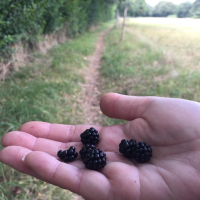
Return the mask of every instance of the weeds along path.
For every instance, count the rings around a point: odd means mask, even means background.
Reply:
[[[96,45],[96,49],[92,55],[88,57],[89,65],[89,66],[85,71],[85,84],[82,85],[83,102],[82,103],[83,110],[85,114],[85,119],[84,123],[86,124],[90,124],[101,125],[101,122],[102,114],[100,110],[99,104],[101,93],[100,78],[100,74],[99,70],[101,67],[101,60],[102,54],[104,47],[104,39],[106,35],[111,29],[113,27],[110,27],[110,28],[103,32],[101,34]]]

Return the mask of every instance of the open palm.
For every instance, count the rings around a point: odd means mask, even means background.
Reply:
[[[99,171],[95,171],[86,169],[80,158],[71,163],[64,163],[59,161],[56,155],[59,149],[67,149],[71,146],[74,146],[78,152],[83,146],[80,140],[80,134],[86,129],[91,127],[91,125],[80,125],[76,126],[66,125],[51,124],[43,122],[30,122],[25,124],[17,131],[7,133],[2,139],[2,144],[5,148],[0,153],[0,161],[22,172],[81,195],[86,199],[96,200],[107,199],[111,200],[124,199],[154,200],[159,199],[165,200],[172,199],[176,200],[179,199],[183,200],[200,199],[200,122],[200,104],[186,100],[154,97],[134,97],[115,94],[105,94],[101,100],[101,108],[104,114],[110,117],[127,120],[127,124],[103,127],[99,126],[92,126],[99,131],[100,137],[100,141],[97,147],[102,149],[107,154],[107,165]],[[122,139],[136,139],[137,142],[144,141],[151,145],[153,150],[153,156],[149,162],[143,164],[137,163],[133,160],[125,158],[119,152],[119,144]],[[21,159],[26,156],[23,163]]]

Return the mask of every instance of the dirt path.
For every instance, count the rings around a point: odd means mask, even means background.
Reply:
[[[100,79],[100,74],[99,70],[101,67],[101,63],[100,63],[104,46],[104,39],[106,35],[111,29],[112,27],[101,33],[101,34],[96,45],[96,50],[95,50],[93,55],[89,57],[88,58],[89,62],[89,66],[86,70],[85,73],[85,77],[86,83],[82,85],[83,101],[83,106],[82,106],[86,117],[84,123],[86,124],[90,124],[101,125],[101,116],[102,114],[99,107],[99,103],[101,95],[100,90],[101,92]]]

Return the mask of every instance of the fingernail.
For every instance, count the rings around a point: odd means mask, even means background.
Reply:
[[[25,155],[22,159],[23,163],[25,159]]]

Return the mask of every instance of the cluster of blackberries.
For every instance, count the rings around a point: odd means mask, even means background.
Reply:
[[[72,146],[67,150],[61,151],[63,150],[58,151],[57,155],[62,161],[66,162],[70,162],[74,160],[78,155],[79,154],[75,151],[75,147],[73,146]]]
[[[119,145],[119,149],[120,153],[122,153],[125,157],[130,158],[134,158],[137,162],[142,163],[149,161],[152,156],[152,150],[151,146],[144,142],[141,142],[137,143],[136,140],[132,139],[130,141],[123,139]]]
[[[95,143],[96,145],[99,141],[99,134],[97,130],[92,127],[91,128],[86,130],[80,135],[82,143],[85,145],[80,151],[80,154],[84,164],[85,164],[86,168],[96,170],[102,169],[106,164],[106,154],[100,149],[96,149]],[[67,162],[73,161],[78,155],[79,154],[75,151],[75,147],[71,146],[68,150],[63,150],[65,151],[60,150],[57,154],[57,155],[62,161]]]
[[[96,145],[99,141],[99,134],[97,130],[92,127],[89,129],[88,129],[85,131],[80,135],[82,143],[85,145],[79,152],[84,163],[86,168],[89,169],[98,170],[103,168],[106,164],[106,154],[100,149],[96,149],[95,143]]]
[[[80,135],[82,143],[85,145],[80,151],[81,158],[87,169],[98,170],[103,168],[106,164],[106,154],[100,149],[96,149],[96,145],[99,141],[99,134],[97,130],[92,127],[91,128],[86,130]],[[137,162],[142,163],[149,161],[152,156],[152,149],[150,145],[149,145],[145,142],[141,142],[137,143],[135,139],[127,140],[123,139],[119,145],[119,150],[125,157],[130,158],[134,158]],[[69,162],[74,160],[74,159],[78,157],[78,153],[75,151],[75,147],[71,146],[68,150],[64,150],[64,151],[60,150],[57,154],[60,159],[65,162]]]

